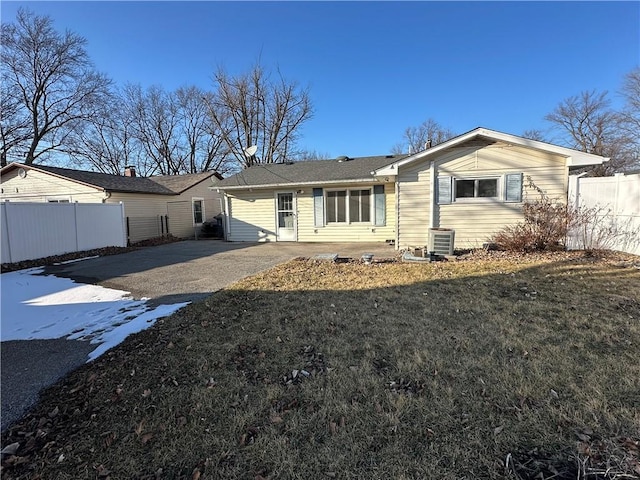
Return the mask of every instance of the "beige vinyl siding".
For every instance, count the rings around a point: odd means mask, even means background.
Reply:
[[[167,211],[169,226],[169,232],[173,235],[180,238],[188,238],[195,237],[196,233],[196,227],[193,221],[193,209],[192,200],[173,200],[177,197],[171,197],[167,205]],[[205,213],[208,211],[205,207]]]
[[[332,224],[315,228],[314,218],[313,188],[308,186],[303,188],[259,190],[252,192],[228,192],[228,199],[230,223],[228,241],[277,241],[275,202],[276,192],[295,192],[297,214],[296,218],[297,242],[382,242],[395,239],[395,195],[393,183],[387,183],[385,187],[386,213],[386,225],[375,227],[373,217],[370,223],[362,224]],[[357,189],[372,188],[373,184],[348,184],[340,186],[332,186],[331,189]]]
[[[101,203],[105,197],[103,190],[81,184],[39,171],[27,170],[26,178],[20,178],[18,174],[19,169],[16,168],[3,175],[0,181],[2,190],[0,197],[3,200],[25,202],[46,202],[48,197],[68,198],[70,202],[91,203]]]
[[[298,241],[303,242],[384,242],[388,240],[395,240],[396,213],[395,206],[395,192],[393,183],[384,183],[386,221],[384,226],[375,226],[373,213],[370,223],[362,224],[331,224],[320,227],[314,227],[314,208],[312,188],[304,188],[303,193],[297,195],[298,205]],[[373,184],[350,184],[342,186],[332,186],[331,189],[344,190],[373,188]],[[371,202],[375,201],[372,194]]]
[[[106,203],[117,203],[124,202],[125,216],[132,217],[143,217],[163,215],[167,215],[167,202],[176,199],[178,196],[168,195],[163,195],[139,193],[133,193],[113,192]]]
[[[228,198],[230,225],[229,224],[228,240],[233,241],[246,241],[250,242],[267,241],[276,241],[275,210],[275,202],[274,198],[275,194],[273,190],[262,190],[251,192],[236,192],[230,193]]]
[[[196,236],[196,229],[194,224],[193,209],[193,199],[203,199],[203,221],[210,221],[221,212],[220,198],[220,194],[210,188],[212,184],[210,178],[173,197],[169,197],[167,208],[169,219],[170,231],[172,235],[182,238],[190,238]]]
[[[423,246],[427,244],[430,219],[431,199],[430,173],[429,162],[421,162],[416,165],[411,165],[399,172],[398,181],[398,199],[400,215],[398,221],[398,244],[400,248],[411,246]]]
[[[220,200],[221,195],[215,189],[209,188],[213,186],[211,179],[206,179],[183,192],[178,196],[174,198],[174,200],[191,202],[193,198],[203,198],[205,207],[203,217],[205,221],[211,221],[216,216],[222,212]],[[191,217],[191,226],[193,223]]]
[[[132,243],[151,238],[159,237],[167,233],[163,219],[167,214],[167,202],[175,198],[173,195],[163,195],[136,193],[129,193],[113,192],[106,203],[123,203],[126,217],[129,227],[129,232],[128,240]],[[169,225],[169,231],[171,231],[171,225]]]
[[[459,150],[436,160],[437,175],[450,175],[456,178],[472,178],[499,177],[498,187],[502,197],[504,188],[503,175],[507,173],[523,173],[523,200],[538,198],[539,194],[534,190],[527,187],[528,177],[550,197],[565,201],[568,183],[568,171],[565,158],[561,156],[526,148],[503,145],[495,145],[477,149]],[[457,248],[477,248],[489,240],[492,235],[508,225],[514,224],[523,220],[522,203],[506,203],[501,200],[453,201],[450,205],[438,205],[435,226],[455,229],[455,244]]]

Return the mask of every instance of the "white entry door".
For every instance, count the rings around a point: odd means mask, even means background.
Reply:
[[[283,192],[281,193],[277,193],[276,204],[277,230],[277,241],[297,241],[296,228],[295,197],[293,192]]]

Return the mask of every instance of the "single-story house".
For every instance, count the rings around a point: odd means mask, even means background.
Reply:
[[[347,158],[252,166],[211,186],[222,194],[225,219],[225,236],[230,241],[369,242],[393,242],[397,248],[425,246],[443,232],[453,232],[457,249],[479,247],[503,227],[523,220],[523,202],[540,194],[529,186],[530,181],[549,196],[566,202],[570,169],[602,164],[607,158],[484,128],[478,128],[412,155]]]
[[[133,167],[126,167],[123,175],[117,175],[41,165],[30,165],[12,163],[0,169],[0,201],[27,202],[123,203],[127,221],[129,242],[135,242],[169,233],[180,238],[192,237],[203,222],[212,218],[221,212],[221,205],[217,191],[208,188],[222,177],[215,172],[207,172],[183,175],[142,177],[137,176]]]

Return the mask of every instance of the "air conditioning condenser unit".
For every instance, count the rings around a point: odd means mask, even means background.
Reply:
[[[428,248],[428,252],[434,252],[440,255],[453,255],[454,249],[455,230],[444,228],[430,228],[429,231]]]

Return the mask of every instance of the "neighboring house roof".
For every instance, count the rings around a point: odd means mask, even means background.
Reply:
[[[196,184],[216,174],[212,172],[175,176],[175,180],[170,180],[168,176],[148,177],[133,177],[72,169],[42,165],[26,165],[18,163],[11,163],[0,170],[0,176],[13,169],[18,168],[30,169],[43,172],[101,190],[113,192],[132,193],[143,193],[165,195],[176,195]],[[181,180],[181,177],[188,177]]]
[[[211,178],[214,183],[222,179],[222,176],[215,172],[201,172],[201,173],[177,175],[173,175],[155,176],[149,177],[149,179],[167,188],[175,193],[179,194],[196,185]]]
[[[372,171],[394,162],[398,161],[407,155],[386,155],[354,158],[342,157],[331,160],[316,160],[288,163],[262,164],[253,166],[216,183],[217,188],[228,190],[256,187],[266,188],[288,185],[328,184],[335,183],[373,181]]]
[[[610,160],[609,158],[582,152],[572,149],[513,135],[500,132],[480,127],[446,141],[429,149],[425,150],[404,158],[390,165],[381,167],[373,173],[376,175],[393,175],[397,173],[398,167],[428,158],[438,153],[457,146],[467,143],[476,139],[492,142],[503,142],[512,145],[516,145],[557,154],[566,157],[568,167],[575,167],[593,165],[598,165]]]

